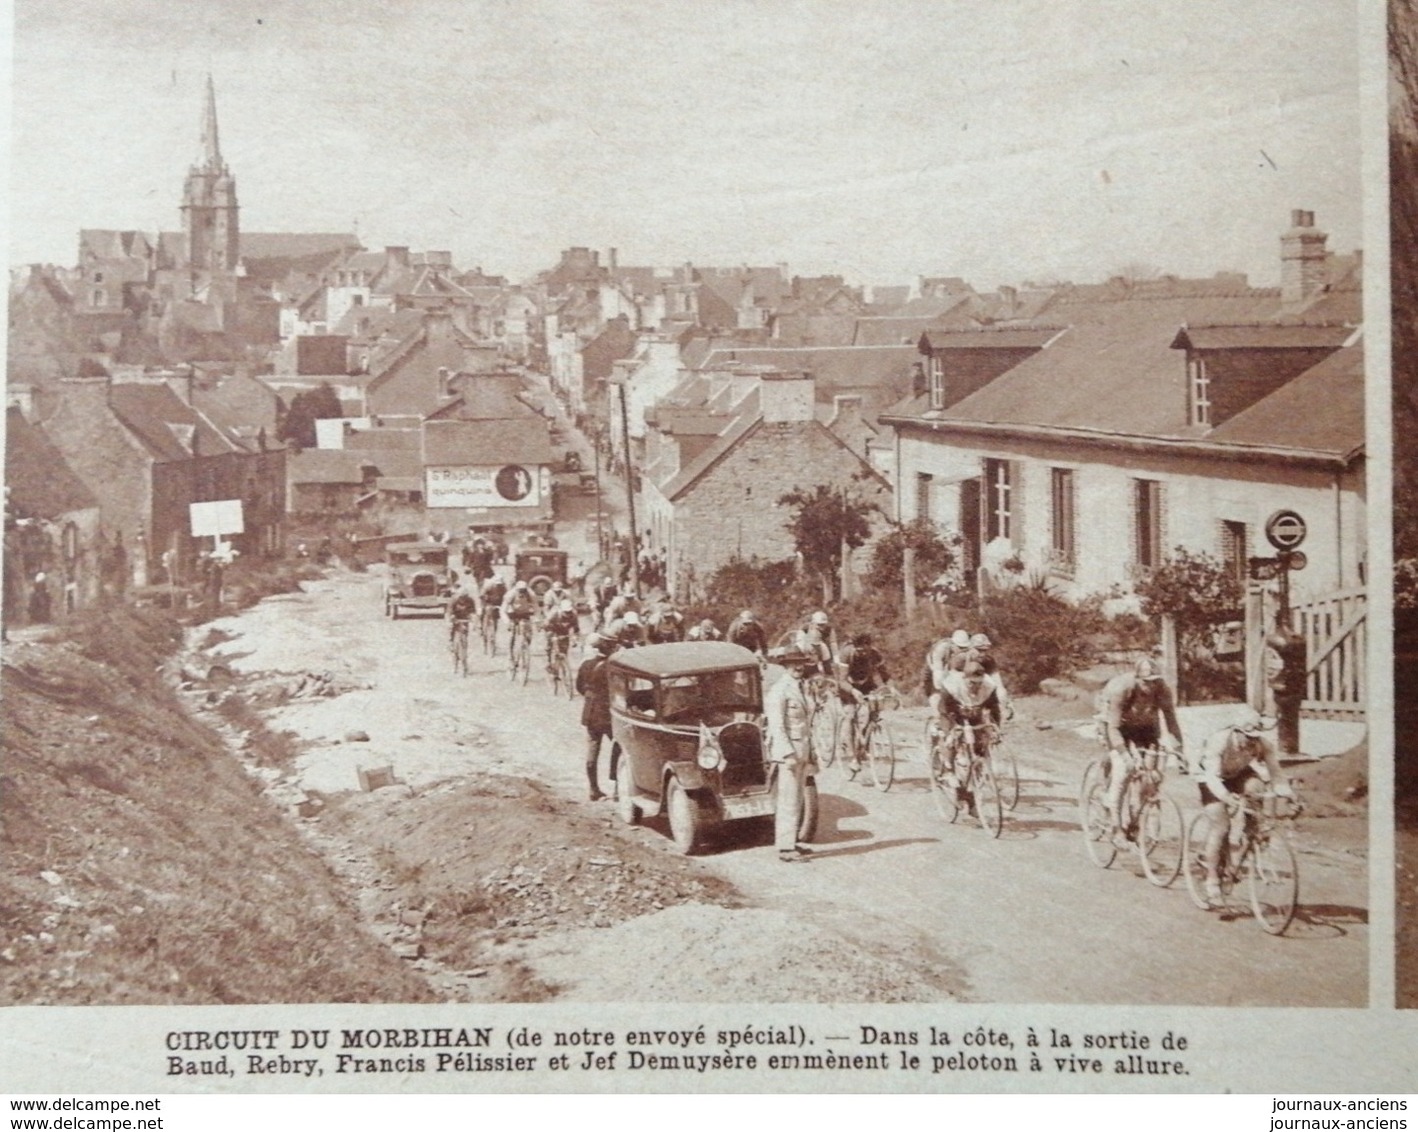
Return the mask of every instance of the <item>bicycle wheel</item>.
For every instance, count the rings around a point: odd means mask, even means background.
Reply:
[[[1188,892],[1193,903],[1202,910],[1211,910],[1213,906],[1205,892],[1206,869],[1204,859],[1204,850],[1210,823],[1205,811],[1196,814],[1187,826],[1183,844],[1183,874]]]
[[[871,722],[868,726],[864,744],[872,778],[877,788],[884,792],[889,790],[894,779],[895,759],[894,740],[884,723],[878,719]]]
[[[839,721],[835,705],[830,702],[821,702],[810,708],[809,727],[809,738],[811,754],[815,762],[824,769],[833,765],[836,758],[839,734]]]
[[[1016,808],[1020,795],[1020,785],[1016,760],[1012,751],[997,741],[991,748],[990,756],[991,768],[1000,789],[1002,802],[1005,809],[1011,812]]]
[[[1145,874],[1152,884],[1159,887],[1169,887],[1175,880],[1183,867],[1185,834],[1180,809],[1173,799],[1154,795],[1144,803],[1138,819],[1135,845]]]
[[[1003,803],[998,784],[987,760],[977,759],[974,765],[972,791],[977,814],[982,827],[995,838],[999,838],[1003,825]]]
[[[1248,879],[1249,898],[1254,915],[1265,931],[1273,935],[1282,935],[1293,921],[1298,903],[1298,865],[1292,848],[1285,837],[1273,831],[1263,833],[1252,842],[1244,861]]]
[[[1086,766],[1080,782],[1078,797],[1079,822],[1081,827],[1086,827],[1088,798],[1094,783],[1100,780],[1103,765],[1101,759],[1093,758]]]
[[[575,698],[576,692],[572,677],[571,668],[568,655],[564,653],[559,657],[558,668],[562,687],[570,700]]]
[[[520,636],[521,661],[520,668],[521,681],[524,686],[528,683],[532,658],[531,647],[530,628]]]
[[[950,778],[945,753],[946,737],[937,735],[933,737],[928,729],[927,734],[927,754],[932,798],[938,812],[948,823],[954,823],[959,816],[960,806],[958,789]]]
[[[1100,773],[1093,777],[1082,805],[1081,825],[1087,853],[1094,864],[1100,868],[1109,868],[1118,853],[1112,839],[1104,784]],[[1085,773],[1085,783],[1089,779]]]
[[[453,636],[452,650],[453,668],[455,675],[467,675],[468,668],[467,663],[468,635],[465,627],[461,630],[455,630]]]

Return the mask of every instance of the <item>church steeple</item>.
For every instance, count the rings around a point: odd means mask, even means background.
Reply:
[[[220,153],[214,84],[210,73],[207,79],[201,134],[201,162],[191,167],[185,182],[182,209],[188,265],[193,271],[212,272],[230,272],[236,267],[239,256],[238,207],[235,182]]]
[[[212,76],[208,73],[206,87],[206,97],[202,128],[202,168],[211,171],[220,171],[224,169],[220,149],[214,86]]]

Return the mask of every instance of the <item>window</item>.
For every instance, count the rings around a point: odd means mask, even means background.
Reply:
[[[102,284],[104,280],[103,272],[99,271],[94,271],[92,281],[95,284]]]
[[[1135,561],[1138,566],[1145,569],[1151,569],[1160,565],[1162,558],[1162,485],[1159,481],[1139,479],[1134,481],[1135,551]]]
[[[1199,355],[1193,354],[1188,357],[1187,367],[1190,409],[1190,423],[1194,425],[1210,426],[1211,420],[1210,379],[1205,358]]]
[[[1221,558],[1230,573],[1244,586],[1248,576],[1248,535],[1246,523],[1237,521],[1221,520]]]
[[[998,538],[1012,539],[1014,531],[1013,514],[1014,475],[1011,461],[986,458],[984,462],[984,474],[986,498],[985,533],[987,543]]]
[[[915,517],[928,519],[932,518],[932,505],[933,475],[925,473],[917,473],[916,480],[916,500]]]
[[[104,307],[106,300],[106,296],[104,290],[95,289],[91,295],[91,306],[96,307]]]
[[[1072,468],[1051,468],[1051,546],[1054,559],[1061,565],[1072,567],[1076,560],[1075,523],[1075,473]]]
[[[945,384],[943,362],[941,355],[931,355],[928,364],[928,369],[930,408],[936,410],[945,409]]]

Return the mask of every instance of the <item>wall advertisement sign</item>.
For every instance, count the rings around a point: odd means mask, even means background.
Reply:
[[[432,508],[532,507],[540,505],[544,489],[542,469],[537,466],[511,464],[495,466],[430,466],[425,469],[426,488],[425,492],[426,506]]]

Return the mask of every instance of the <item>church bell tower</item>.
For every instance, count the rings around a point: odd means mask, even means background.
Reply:
[[[201,137],[201,160],[190,168],[184,187],[182,210],[188,265],[194,271],[230,272],[236,268],[239,254],[238,207],[235,182],[220,152],[213,80],[208,74]]]

